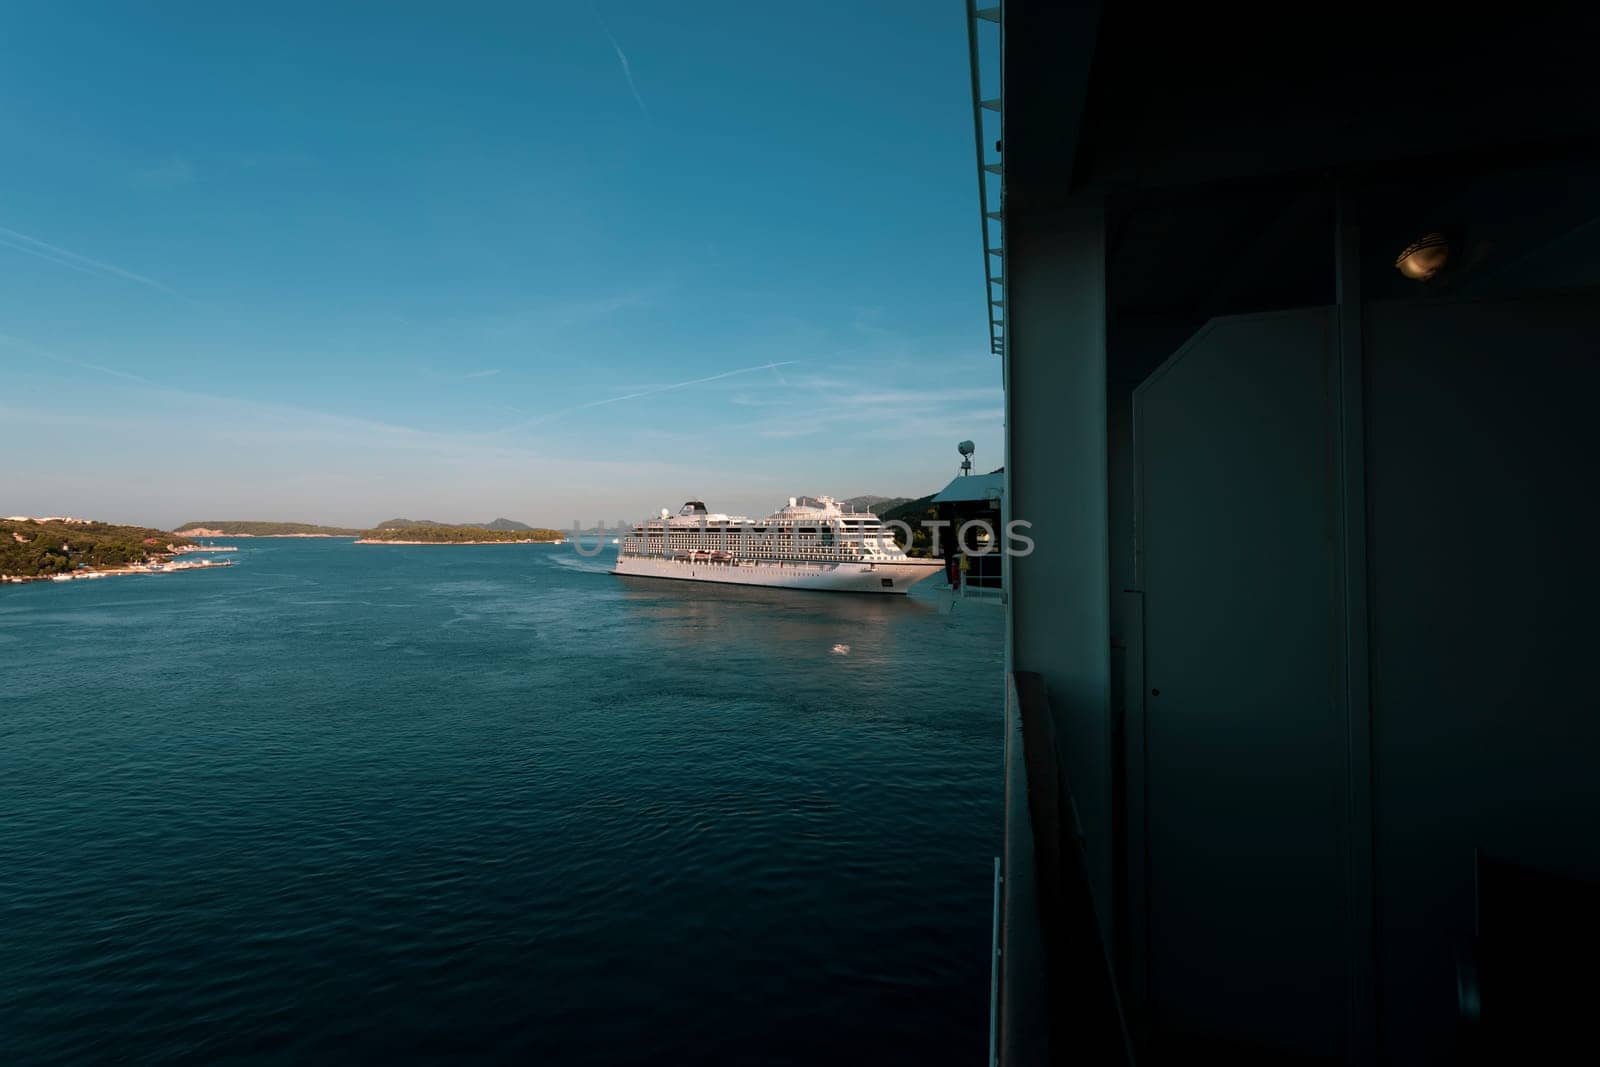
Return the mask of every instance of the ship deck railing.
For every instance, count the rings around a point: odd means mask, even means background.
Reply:
[[[866,554],[851,556],[822,553],[791,552],[783,555],[771,555],[747,553],[735,556],[736,560],[755,562],[789,562],[884,565],[906,562],[916,557]],[[694,553],[701,553],[715,550],[691,549],[647,547],[642,552],[635,546],[623,545],[623,555],[668,560],[686,560]]]
[[[1005,766],[1005,854],[1000,878],[992,1038],[999,1067],[1030,1067],[1073,1059],[1086,1063],[1113,1065],[1134,1063],[1132,1047],[1090,883],[1084,837],[1062,750],[1062,732],[1041,675],[1019,671],[1007,675]]]

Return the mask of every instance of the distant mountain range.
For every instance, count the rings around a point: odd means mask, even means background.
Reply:
[[[359,536],[368,530],[287,522],[253,521],[218,521],[181,523],[176,529],[191,536],[239,535],[252,536]],[[503,532],[530,532],[536,529],[528,524],[502,517],[485,522],[465,522],[455,523],[397,517],[375,524],[370,530],[389,530],[430,528],[475,529]],[[914,498],[865,494],[839,501],[846,510],[869,511],[881,517],[903,517],[902,513],[921,515],[928,511],[928,498]],[[613,537],[619,533],[619,529],[608,525],[605,532]],[[595,526],[582,531],[591,534],[600,532]]]
[[[486,522],[473,522],[443,523],[430,520],[417,520],[405,518],[394,518],[377,524],[375,529],[388,529],[408,527],[464,527],[503,531],[528,531],[534,529],[530,525],[502,517]]]
[[[429,522],[402,526],[384,526],[364,532],[357,544],[386,543],[415,544],[450,544],[558,542],[563,540],[562,531],[527,527],[517,523],[515,529],[495,529],[482,525],[452,526]]]
[[[218,520],[186,522],[175,528],[180,531],[188,531],[191,536],[358,536],[370,529],[387,530],[424,527],[437,528],[467,528],[506,532],[525,532],[535,529],[526,524],[501,517],[485,523],[441,523],[436,521],[394,518],[367,529],[326,526],[293,522]]]
[[[358,536],[362,531],[358,529],[317,525],[304,523],[265,521],[239,521],[210,520],[186,522],[175,528],[187,536],[260,536],[273,537],[296,536]]]

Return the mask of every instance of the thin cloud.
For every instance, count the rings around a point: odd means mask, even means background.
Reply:
[[[757,437],[780,441],[826,434],[838,427],[856,424],[870,411],[876,438],[887,440],[921,440],[934,428],[1002,422],[1004,413],[995,405],[1004,395],[999,387],[957,387],[909,388],[888,384],[878,387],[859,381],[808,375],[794,378],[782,398],[770,400],[741,393],[732,401],[745,409],[790,404],[804,405],[805,418],[786,421],[769,419],[734,425],[739,431]]]
[[[109,367],[61,355],[55,352],[4,334],[0,332],[0,344],[63,364],[81,369],[85,369],[145,386],[155,386],[154,382],[141,376]]]
[[[180,156],[174,156],[157,165],[145,168],[135,172],[134,177],[135,183],[149,188],[170,189],[188,185],[196,181],[196,172],[191,160]]]
[[[522,425],[533,426],[575,412],[656,395],[738,376],[795,364],[800,361],[778,361],[724,372],[706,377],[650,388],[569,407],[545,414]]]
[[[648,122],[653,121],[650,113],[639,91],[631,70],[631,65],[627,56],[605,22],[604,17],[600,15],[597,7],[596,13],[599,18],[602,31],[613,49],[618,59],[629,88],[643,116]]]
[[[693,468],[641,457],[610,459],[570,453],[556,455],[515,442],[487,442],[474,433],[429,431],[318,410],[155,387],[141,390],[141,402],[98,411],[71,391],[61,391],[53,405],[7,406],[11,397],[0,395],[0,426],[72,428],[64,467],[22,465],[7,493],[19,497],[17,512],[43,513],[47,505],[21,505],[21,499],[60,500],[93,484],[60,476],[84,462],[111,454],[126,440],[177,433],[195,443],[161,470],[138,464],[99,484],[90,506],[64,505],[61,510],[105,515],[110,501],[122,498],[126,507],[143,507],[153,498],[184,509],[262,507],[258,494],[268,490],[282,511],[321,513],[320,521],[354,525],[372,522],[372,515],[410,511],[403,499],[418,492],[473,497],[449,510],[511,509],[496,503],[513,484],[526,500],[530,485],[543,485],[570,498],[550,497],[544,506],[567,514],[537,517],[542,525],[565,525],[574,517],[599,509],[612,513],[635,506],[622,500],[632,483],[642,495],[652,485],[680,483],[697,475]],[[574,492],[562,488],[568,479],[613,493],[612,503],[596,502],[595,489]],[[561,474],[554,486],[540,477],[559,462]],[[299,472],[285,483],[280,476],[285,469]],[[339,463],[325,463],[327,455],[339,455]],[[352,509],[367,510],[367,516],[348,514]],[[192,502],[177,504],[173,492]]]
[[[891,405],[906,409],[928,410],[944,408],[974,401],[995,401],[1003,398],[1003,388],[991,387],[932,389],[886,389],[880,390],[860,389],[831,397],[833,403],[872,407]]]
[[[82,255],[0,225],[0,238],[10,238],[3,242],[6,246],[54,263],[87,273],[117,277],[135,282],[173,296],[179,295],[164,283],[111,264]]]
[[[457,384],[494,377],[502,373],[500,368],[487,368],[466,372],[438,370],[425,365],[418,368],[418,372],[423,379],[450,384]]]
[[[1004,396],[1001,386],[949,386],[910,388],[895,385],[875,386],[858,378],[849,380],[824,376],[803,376],[792,382],[794,390],[821,397],[820,406],[832,411],[846,407],[926,412],[966,407],[984,401],[997,402]]]

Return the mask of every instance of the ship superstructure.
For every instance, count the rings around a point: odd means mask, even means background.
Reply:
[[[658,517],[634,525],[630,535],[623,538],[613,574],[821,590],[904,594],[913,584],[942,570],[941,560],[908,557],[876,514],[844,510],[832,497],[812,498],[790,497],[787,505],[761,520],[709,511],[701,500],[686,501],[675,516],[664,508]]]

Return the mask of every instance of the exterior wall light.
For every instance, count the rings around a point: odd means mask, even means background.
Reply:
[[[1445,266],[1449,256],[1449,243],[1445,236],[1435,231],[1423,236],[1406,247],[1395,260],[1394,265],[1406,278],[1421,281],[1428,281],[1438,274]]]

